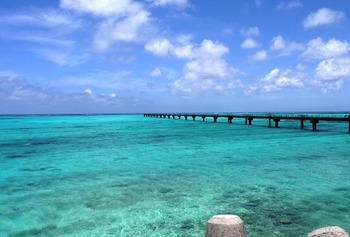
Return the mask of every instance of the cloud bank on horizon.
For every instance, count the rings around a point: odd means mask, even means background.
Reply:
[[[13,113],[106,113],[172,111],[227,111],[350,110],[350,62],[349,5],[346,0],[333,1],[326,4],[318,1],[294,0],[267,1],[261,0],[238,1],[224,0],[219,2],[192,0],[69,0],[52,1],[34,0],[32,1],[8,1],[0,3],[0,39],[1,45],[0,66],[0,114]]]

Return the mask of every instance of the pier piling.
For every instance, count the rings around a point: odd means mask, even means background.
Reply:
[[[248,117],[248,124],[251,125],[252,125],[253,118],[252,117]]]
[[[312,123],[312,129],[313,131],[317,131],[317,123],[319,123],[319,120],[317,119],[312,119],[311,118],[310,123]]]

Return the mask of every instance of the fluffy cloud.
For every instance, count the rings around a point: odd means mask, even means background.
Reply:
[[[26,80],[18,76],[0,73],[0,100],[7,101],[29,101],[27,102],[36,101],[44,101],[48,99],[52,99],[52,96],[46,91],[43,88],[29,84]]]
[[[148,75],[153,78],[157,78],[161,76],[162,76],[162,70],[158,68],[153,69],[151,72],[150,71]]]
[[[327,42],[324,42],[322,38],[319,37],[310,41],[309,41],[306,49],[303,54],[303,57],[310,59],[325,59],[335,57],[339,57],[344,55],[348,53],[350,49],[350,44],[346,41],[340,41],[335,39],[331,39]]]
[[[85,13],[90,13],[97,16],[111,16],[122,17],[126,14],[128,14],[139,11],[141,7],[140,5],[136,3],[131,0],[90,0],[89,1],[83,0],[61,0],[60,6],[62,8],[74,10],[78,12]]]
[[[260,33],[260,31],[258,27],[251,27],[249,28],[243,28],[241,31],[241,35],[244,36],[248,37],[249,36],[258,36]]]
[[[188,7],[189,5],[189,4],[188,0],[150,0],[148,1],[152,4],[150,5],[157,6],[166,6],[171,5],[181,7]]]
[[[293,0],[291,1],[278,3],[280,4],[277,7],[278,9],[289,10],[289,9],[302,8],[303,6],[301,2],[297,0]]]
[[[286,70],[282,71],[281,70],[277,68],[275,69],[274,69],[258,81],[257,83],[247,86],[247,88],[245,91],[246,94],[251,94],[256,91],[264,92],[268,92],[279,91],[283,89],[292,88],[299,88],[304,87],[304,84],[297,74],[294,73],[290,70]]]
[[[259,43],[253,39],[252,38],[248,38],[246,39],[245,39],[241,45],[241,48],[246,49],[250,49],[254,48],[259,47]]]
[[[268,54],[266,50],[261,50],[259,51],[253,55],[251,56],[251,60],[256,61],[262,61],[267,59],[268,58]]]
[[[145,49],[150,52],[157,56],[164,56],[168,55],[172,53],[174,49],[174,47],[170,42],[168,39],[162,38],[158,38],[160,39],[155,39],[149,42],[145,45]]]
[[[278,35],[272,39],[270,46],[270,50],[275,51],[281,51],[283,55],[284,54],[287,55],[291,53],[293,51],[303,50],[303,45],[298,43],[286,41],[282,36]]]
[[[317,11],[310,14],[307,17],[303,22],[303,25],[305,29],[326,25],[330,25],[338,22],[344,19],[346,14],[340,11],[336,11],[328,8],[322,8]]]
[[[222,44],[205,39],[197,46],[190,43],[174,45],[168,39],[160,39],[154,40],[145,45],[145,49],[157,56],[172,56],[177,58],[186,60],[187,61],[183,69],[183,76],[170,85],[171,92],[174,94],[180,94],[184,97],[193,97],[203,92],[214,91],[218,92],[231,89],[240,84],[233,77],[237,71],[237,70],[229,66],[225,60],[222,57],[229,52],[229,49]]]
[[[99,24],[98,29],[94,37],[93,44],[94,48],[98,50],[107,50],[114,43],[119,41],[126,42],[139,41],[141,28],[149,22],[150,13],[144,9],[142,5],[132,0],[105,0],[101,1],[97,0],[92,0],[88,1],[82,0],[61,0],[61,8],[68,9],[78,12],[91,14],[102,18],[102,22]]]
[[[330,59],[324,60],[319,63],[316,69],[316,74],[317,78],[322,80],[325,81],[338,81],[344,78],[350,79],[350,58],[332,58]]]
[[[145,49],[150,52],[157,56],[164,56],[171,55],[181,59],[185,59],[189,60],[194,59],[219,58],[225,54],[229,52],[229,49],[223,45],[206,39],[202,41],[199,47],[194,46],[193,44],[179,45],[174,46],[170,41],[164,38],[153,40],[145,45]]]
[[[220,92],[233,89],[233,88],[241,85],[240,81],[233,78],[237,71],[236,69],[229,67],[225,60],[217,59],[208,59],[204,60],[196,60],[188,62],[185,66],[183,70],[183,76],[171,84],[171,89],[172,93],[181,95],[186,98],[190,98],[196,96],[201,93],[206,92],[212,91],[216,92]]]
[[[98,50],[105,50],[109,48],[113,43],[119,41],[128,42],[139,41],[140,28],[148,22],[149,18],[149,13],[146,11],[139,11],[126,17],[122,20],[118,19],[108,19],[104,21],[99,25],[98,30],[94,37],[93,44],[94,48]]]

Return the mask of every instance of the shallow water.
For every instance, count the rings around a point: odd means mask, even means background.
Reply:
[[[350,136],[347,123],[332,123],[320,122],[318,132],[312,132],[310,124],[305,123],[307,129],[301,130],[298,122],[281,121],[279,129],[266,127],[266,121],[254,120],[253,126],[244,125],[244,120],[235,119],[232,125],[221,119],[215,124],[208,117],[207,122],[152,118],[146,118],[141,115],[93,116],[0,116],[0,234],[7,236],[204,236],[207,220],[213,215],[226,213],[239,215],[245,222],[249,237],[268,236],[305,236],[314,229],[330,225],[338,225],[350,231]]]

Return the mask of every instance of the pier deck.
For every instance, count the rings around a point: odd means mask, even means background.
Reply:
[[[196,120],[197,117],[202,119],[203,122],[208,118],[212,118],[214,122],[217,122],[218,118],[227,118],[228,123],[232,123],[235,118],[245,119],[245,124],[252,125],[252,121],[255,119],[268,119],[268,125],[271,126],[274,122],[274,127],[278,128],[280,120],[296,120],[300,121],[300,128],[303,129],[305,121],[309,121],[312,125],[312,130],[315,131],[317,130],[317,124],[322,121],[348,122],[348,130],[350,133],[350,114],[337,115],[311,114],[297,114],[299,115],[291,114],[280,115],[270,114],[217,114],[183,113],[145,113],[143,116],[148,117],[181,119],[183,117],[186,121],[188,118],[192,118],[192,120]]]

